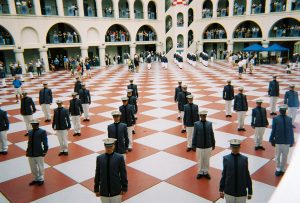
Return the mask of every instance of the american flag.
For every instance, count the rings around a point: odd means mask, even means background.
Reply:
[[[173,0],[173,6],[179,5],[182,4],[183,5],[187,5],[186,0]]]

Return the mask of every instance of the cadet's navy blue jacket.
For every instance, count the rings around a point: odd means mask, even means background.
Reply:
[[[175,92],[174,101],[177,102],[178,100],[177,101],[178,97],[179,92],[183,91],[182,90],[182,87],[180,86],[179,86],[175,88]]]
[[[130,105],[132,105],[134,108],[134,113],[136,114],[138,110],[137,102],[137,98],[135,96],[131,96],[127,98],[129,98],[129,101],[128,101]]]
[[[269,125],[267,118],[266,109],[262,107],[257,107],[253,109],[252,110],[252,117],[251,126],[258,127],[267,127],[265,126]]]
[[[290,116],[282,115],[280,115],[273,118],[271,135],[269,139],[269,142],[277,144],[287,144],[291,145],[294,144],[294,133],[292,125],[292,118],[288,117]]]
[[[186,92],[182,91],[183,92],[179,92],[178,95],[177,99],[178,103],[178,107],[179,111],[184,111],[184,105],[188,103],[186,96],[191,94],[190,92]]]
[[[31,115],[35,112],[36,112],[35,104],[34,103],[31,97],[25,97],[21,99],[21,108],[20,110],[22,115]]]
[[[48,150],[48,142],[47,135],[46,131],[40,128],[36,129],[38,130],[33,130],[33,129],[28,132],[28,146],[26,152],[26,156],[31,157],[39,157],[44,155],[42,154],[46,154]]]
[[[126,192],[127,192],[128,188],[127,172],[123,155],[122,155],[115,152],[111,154],[103,154],[98,156],[96,162],[96,169],[94,181],[94,192],[100,192],[100,195],[106,197],[110,197],[120,195],[121,191]]]
[[[199,148],[204,149],[212,147],[215,147],[215,143],[214,132],[212,126],[212,122],[206,121],[196,121],[194,125],[194,129],[192,143],[192,147],[195,148]]]
[[[1,109],[0,110],[0,131],[5,131],[9,130],[9,122],[7,114],[7,112]]]
[[[133,84],[129,84],[128,86],[127,84],[127,89],[132,89],[133,90],[132,95],[132,96],[136,96],[134,97],[138,98],[138,90],[137,85]]]
[[[82,88],[81,81],[76,81],[75,84],[74,88],[74,92],[80,93],[79,92],[79,90],[83,89]]]
[[[184,106],[184,118],[183,116],[184,125],[188,127],[193,127],[195,122],[198,121],[199,121],[198,109],[198,105],[194,104],[189,104],[189,103],[185,105]]]
[[[90,91],[86,89],[80,89],[79,92],[79,99],[80,99],[82,104],[91,104],[91,100]]]
[[[81,100],[76,98],[71,100],[70,99],[69,113],[73,116],[78,116],[82,114],[83,112],[82,103],[81,105]]]
[[[248,105],[246,95],[240,93],[236,95],[235,94],[234,101],[234,110],[237,111],[248,111]]]
[[[40,90],[39,95],[39,102],[40,106],[42,104],[51,104],[53,101],[52,93],[51,89],[46,88],[42,88],[44,89]]]
[[[224,85],[223,94],[223,99],[226,100],[233,100],[234,98],[234,87],[231,85],[226,85],[225,87]]]
[[[221,176],[219,191],[235,197],[247,196],[247,191],[248,195],[252,195],[252,182],[248,168],[248,159],[247,157],[240,154],[234,155],[236,154],[230,154],[228,155],[223,157],[223,165],[222,178]]]
[[[280,92],[279,86],[279,82],[277,80],[273,80],[269,82],[268,94],[269,96],[278,97],[279,95],[279,90]]]
[[[119,111],[122,113],[121,118],[121,122],[127,124],[127,127],[130,127],[135,124],[134,109],[135,108],[131,105],[129,104],[125,106],[123,105],[119,107]]]
[[[299,107],[299,101],[298,92],[296,91],[290,90],[286,92],[285,95],[284,100],[284,104],[287,104],[289,108],[290,107]]]
[[[62,107],[63,108],[58,108],[54,109],[54,113],[53,117],[52,128],[55,130],[63,130],[70,129],[71,127],[70,119],[68,110]]]
[[[115,144],[115,152],[122,154],[126,153],[127,148],[128,150],[129,141],[127,127],[127,125],[123,123],[119,122],[120,123],[115,123],[108,125],[108,137],[117,139],[116,143]]]

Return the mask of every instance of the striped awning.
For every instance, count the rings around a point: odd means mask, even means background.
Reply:
[[[183,4],[181,5],[187,5],[186,0],[173,0],[173,6],[179,5]]]

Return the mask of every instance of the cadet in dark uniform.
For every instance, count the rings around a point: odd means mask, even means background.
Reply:
[[[132,94],[133,90],[131,89],[127,89],[127,91],[128,103],[134,107],[134,116],[136,121],[137,119],[137,111],[138,113],[137,99],[134,95],[133,97]],[[133,128],[132,133],[135,134],[135,125],[133,125]]]
[[[114,138],[116,139],[115,148],[115,152],[116,152],[123,155],[125,160],[126,160],[126,154],[128,151],[129,140],[128,138],[127,125],[123,123],[120,122],[121,118],[121,112],[119,111],[113,111],[112,114],[114,121],[114,123],[109,125],[108,126],[108,137],[110,138]]]
[[[7,112],[1,109],[0,110],[0,154],[5,155],[8,153],[7,134],[8,129],[9,131],[9,121],[8,119]],[[1,102],[0,104],[1,106]]]
[[[257,107],[252,110],[252,118],[251,125],[255,130],[255,150],[260,150],[258,149],[264,150],[266,149],[262,146],[262,144],[263,136],[265,132],[266,127],[269,125],[267,117],[266,109],[261,106],[263,101],[264,100],[259,99],[256,101]]]
[[[187,149],[186,151],[188,152],[192,150],[192,141],[194,129],[194,123],[197,121],[199,121],[199,117],[198,106],[199,105],[193,104],[193,96],[191,95],[187,95],[188,104],[184,105],[184,114],[183,121],[184,119],[184,124],[187,134]],[[195,147],[194,150],[195,152]]]
[[[77,97],[77,93],[75,92],[73,92],[72,95],[73,99],[71,101],[70,99],[69,112],[70,116],[71,114],[71,118],[74,128],[74,132],[73,136],[80,136],[81,134],[80,128],[81,128],[80,122],[80,118],[83,112],[83,110],[81,102]]]
[[[105,149],[106,153],[98,156],[96,163],[96,169],[94,181],[94,191],[97,197],[100,196],[102,203],[121,203],[122,194],[123,196],[127,192],[128,188],[128,184],[126,167],[124,157],[118,153],[114,152],[115,148],[115,144],[113,143],[117,140],[112,138],[108,138],[103,140],[104,141]]]
[[[83,121],[90,121],[89,112],[89,105],[91,104],[91,100],[90,91],[86,89],[86,85],[84,84],[82,84],[82,89],[80,89],[78,95],[79,93],[79,98],[82,104],[83,109],[84,117]]]
[[[40,186],[44,184],[44,158],[48,150],[48,144],[47,135],[46,131],[40,128],[39,127],[39,121],[35,120],[31,120],[32,127],[33,129],[29,131],[28,136],[28,146],[26,151],[26,155],[28,158],[32,174],[33,174],[34,180],[28,184],[31,186],[36,184]]]
[[[48,88],[48,83],[44,82],[43,84],[44,88],[39,92],[39,104],[41,105],[43,113],[44,113],[45,117],[45,122],[51,122],[50,107],[53,101],[52,93],[51,89]]]
[[[192,146],[194,149],[197,148],[198,170],[197,179],[204,177],[208,179],[212,179],[211,178],[208,172],[209,170],[209,160],[211,155],[211,151],[215,149],[215,143],[214,132],[212,126],[212,122],[207,121],[206,118],[208,112],[206,111],[202,111],[199,113],[201,120],[196,122],[195,121],[193,135]]]
[[[128,86],[127,84],[127,89],[132,89],[133,91],[132,95],[136,97],[137,99],[138,97],[138,89],[136,84],[133,84],[133,79],[131,79],[129,80],[130,84]]]
[[[240,148],[240,141],[236,139],[232,139],[234,140],[230,140],[230,144],[232,153],[223,157],[223,167],[222,176],[220,182],[219,193],[220,191],[220,197],[226,199],[226,203],[245,203],[247,199],[252,199],[252,182],[248,168],[248,159],[246,156],[239,154]]]
[[[121,98],[123,105],[119,107],[119,111],[120,111],[122,115],[121,116],[121,122],[127,125],[127,129],[128,135],[129,140],[128,151],[131,152],[133,147],[133,138],[132,134],[133,126],[135,125],[134,108],[133,106],[128,103],[128,97],[125,97]]]
[[[188,103],[187,99],[187,95],[189,95],[192,93],[188,92],[187,91],[187,85],[183,85],[182,88],[182,92],[179,92],[178,95],[177,99],[178,103],[178,108],[180,112],[182,120],[182,131],[180,132],[184,133],[186,132],[185,127],[183,122],[184,112],[184,105]]]
[[[231,84],[231,80],[227,80],[227,84],[228,85],[224,86],[223,93],[223,98],[225,101],[225,107],[226,117],[232,117],[231,113],[232,107],[232,101],[234,98],[234,88]]]
[[[178,100],[178,96],[179,92],[183,91],[182,90],[182,86],[180,85],[182,85],[182,81],[178,81],[178,87],[175,88],[175,93],[174,100],[177,104]],[[178,107],[178,115],[177,119],[180,120],[180,115],[181,113]]]
[[[285,166],[287,162],[288,152],[289,154],[289,148],[293,146],[294,144],[294,133],[292,125],[292,121],[291,117],[287,116],[286,115],[287,106],[285,105],[279,107],[280,115],[273,118],[271,135],[269,139],[269,141],[275,148],[276,171],[275,174],[276,176],[280,176],[284,174],[285,170]]]
[[[32,119],[33,121],[33,115],[36,111],[35,105],[32,99],[32,98],[27,96],[27,92],[23,91],[22,93],[21,106],[20,110],[23,117],[24,123],[25,121],[27,133],[24,135],[26,136],[28,135],[28,131],[32,129],[30,123]]]
[[[76,80],[74,87],[74,92],[79,93],[79,90],[82,89],[82,85],[79,77],[77,75]]]
[[[289,86],[290,90],[285,93],[284,100],[284,105],[285,103],[288,107],[288,116],[290,116],[292,118],[293,128],[296,128],[294,124],[295,124],[296,117],[297,115],[297,111],[299,108],[299,100],[298,93],[299,92],[295,91],[295,86],[294,84],[290,84]]]
[[[279,86],[279,82],[275,79],[277,79],[277,76],[275,75],[273,75],[273,80],[269,82],[268,94],[270,97],[270,111],[271,111],[270,115],[277,115],[276,112],[276,105],[278,98],[280,94],[279,92],[280,90]]]
[[[58,107],[55,109],[54,110],[54,114],[53,118],[52,127],[56,132],[56,134],[58,138],[60,146],[60,149],[59,156],[64,155],[68,155],[68,131],[71,127],[70,119],[68,110],[63,107],[63,102],[60,100],[59,100],[56,102]]]
[[[244,87],[240,87],[239,90],[239,94],[235,95],[234,100],[234,111],[238,112],[237,113],[238,119],[238,131],[246,131],[246,129],[244,127],[244,122],[246,113],[248,110],[248,105],[246,95],[243,94]]]
[[[151,69],[151,65],[152,61],[150,52],[149,52],[146,59],[147,63],[147,67],[149,71]]]

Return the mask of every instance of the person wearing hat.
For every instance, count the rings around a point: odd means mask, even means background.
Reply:
[[[22,88],[22,83],[19,77],[19,76],[16,75],[14,78],[13,82],[12,83],[14,87],[14,93],[16,97],[16,103],[20,102],[19,101],[19,95],[21,100]]]
[[[243,87],[240,87],[239,90],[239,94],[235,95],[234,100],[234,111],[238,112],[237,113],[238,121],[238,131],[246,131],[244,127],[244,122],[246,113],[248,110],[248,105],[246,95],[243,94]]]
[[[200,111],[199,113],[200,117],[200,121],[195,122],[192,140],[192,147],[197,150],[198,168],[198,173],[196,178],[199,179],[203,177],[208,178],[206,179],[211,179],[211,178],[208,172],[209,172],[209,160],[211,155],[211,151],[215,149],[215,142],[214,133],[212,125],[212,122],[206,120],[207,115],[208,111]]]
[[[262,145],[263,136],[265,132],[266,127],[269,125],[267,117],[266,109],[262,107],[262,104],[263,100],[259,99],[255,101],[257,105],[256,108],[252,109],[252,114],[251,127],[255,129],[255,150],[265,150],[265,149]]]
[[[60,149],[59,156],[66,155],[68,155],[68,131],[71,127],[70,119],[68,110],[62,106],[63,104],[64,103],[60,100],[59,100],[56,102],[58,107],[55,110],[54,108],[54,113],[53,118],[52,127],[56,132],[60,146]]]
[[[270,98],[270,111],[271,111],[270,115],[277,115],[276,112],[276,105],[278,98],[280,94],[279,82],[275,79],[277,79],[277,76],[275,75],[273,75],[273,80],[269,82],[268,93],[268,94]]]
[[[285,103],[288,107],[288,116],[290,116],[292,118],[293,128],[295,128],[295,123],[297,112],[297,111],[299,108],[299,100],[298,93],[299,92],[295,91],[295,85],[293,84],[289,84],[290,90],[285,93],[284,100],[284,105]]]
[[[194,104],[193,103],[193,96],[191,95],[187,95],[188,104],[184,105],[184,114],[183,121],[187,134],[187,149],[186,151],[188,152],[192,150],[192,140],[194,128],[194,123],[198,121],[199,121],[198,109],[198,105]]]
[[[82,89],[82,84],[79,77],[77,75],[76,77],[76,81],[74,87],[74,92],[79,93],[79,90]]]
[[[119,107],[119,111],[120,111],[122,116],[121,117],[121,122],[127,125],[127,129],[128,135],[129,140],[128,151],[131,152],[133,147],[133,135],[132,137],[133,126],[135,125],[136,121],[134,115],[134,106],[130,105],[128,101],[130,99],[127,97],[123,97],[122,100],[123,105]]]
[[[232,101],[234,98],[234,88],[231,84],[231,80],[227,80],[227,84],[228,85],[224,86],[223,91],[223,98],[225,101],[225,107],[226,117],[232,117],[231,113],[232,107]]]
[[[9,131],[9,124],[10,124],[8,119],[7,112],[3,110],[0,107],[0,154],[5,155],[8,153],[7,134],[8,129]],[[1,106],[1,102],[0,104]]]
[[[108,137],[110,138],[114,138],[116,139],[115,148],[115,152],[120,153],[118,154],[123,154],[125,160],[126,158],[126,153],[128,152],[129,138],[128,139],[127,125],[123,123],[121,123],[121,112],[119,111],[113,111],[112,114],[114,122],[113,124],[108,125]]]
[[[80,118],[83,112],[83,108],[81,102],[81,100],[77,98],[77,94],[78,93],[74,92],[72,94],[72,100],[70,100],[69,111],[70,116],[71,114],[71,118],[74,128],[74,132],[73,136],[81,136],[81,132],[80,129],[81,127],[80,122]]]
[[[23,91],[22,93],[22,97],[21,102],[20,112],[23,117],[24,123],[25,121],[27,133],[24,135],[26,136],[28,135],[28,131],[32,129],[31,126],[30,121],[33,120],[33,115],[36,111],[35,105],[31,97],[28,97],[27,92]]]
[[[227,203],[245,203],[247,199],[251,199],[253,191],[252,188],[252,182],[248,167],[248,157],[245,156],[239,153],[240,151],[240,140],[235,139],[231,140],[230,139],[231,154],[227,155],[223,157],[223,168],[222,175],[219,188],[220,196],[223,200],[224,196]]]
[[[48,88],[48,84],[49,83],[45,82],[43,84],[43,90],[42,88],[39,92],[39,104],[41,105],[43,113],[44,113],[45,118],[45,122],[51,122],[50,107],[53,101],[52,93],[51,89]]]
[[[97,197],[100,197],[102,203],[121,203],[122,196],[127,192],[128,188],[128,183],[126,167],[124,157],[120,154],[115,151],[115,143],[116,139],[112,138],[108,138],[103,140],[105,148],[105,154],[100,154],[102,155],[97,156],[96,164],[96,168],[94,182],[94,191]]]
[[[149,71],[151,68],[152,59],[151,54],[149,51],[146,59],[147,63],[147,67]]]
[[[178,60],[178,65],[181,70],[183,67],[183,56],[180,54],[179,53]]]
[[[127,89],[132,89],[133,90],[132,95],[132,96],[136,96],[134,97],[138,98],[138,88],[136,84],[133,84],[133,79],[131,79],[129,80],[130,84],[128,86],[127,84]]]
[[[167,69],[168,67],[168,59],[164,53],[161,58],[162,68],[163,68]]]
[[[133,97],[132,94],[133,90],[131,89],[127,89],[127,91],[128,103],[134,107],[134,116],[136,121],[137,119],[137,111],[138,113],[137,99],[134,95]],[[133,127],[133,134],[135,134],[135,129],[134,131],[135,127],[135,124]]]
[[[91,104],[91,100],[90,91],[86,89],[86,86],[83,82],[82,87],[83,88],[79,90],[79,98],[82,104],[83,111],[84,115],[84,117],[83,121],[90,121],[89,110],[89,105]]]
[[[32,120],[31,122],[32,128],[33,129],[28,132],[28,144],[26,152],[26,156],[28,157],[29,163],[34,180],[29,183],[29,186],[36,185],[40,186],[44,184],[44,158],[48,150],[48,145],[47,132],[39,127],[39,121],[37,120]]]
[[[280,114],[274,118],[273,118],[271,135],[270,136],[269,141],[275,148],[276,146],[275,151],[276,169],[275,174],[276,176],[280,176],[284,174],[285,170],[285,166],[287,162],[288,152],[289,154],[289,148],[293,146],[294,144],[294,133],[292,125],[292,118],[286,115],[287,106],[285,105],[284,105],[279,107]]]
[[[187,95],[191,95],[191,93],[189,92],[187,92],[187,85],[183,85],[182,88],[182,92],[179,92],[177,97],[178,105],[178,110],[180,111],[180,115],[182,119],[182,129],[181,133],[185,133],[186,131],[184,124],[183,117],[184,119],[184,104],[185,106],[188,102],[187,97]]]
[[[242,75],[244,71],[243,65],[245,64],[243,63],[242,59],[239,59],[238,66],[239,79],[242,79]]]
[[[178,81],[178,87],[175,88],[175,93],[174,100],[176,104],[178,102],[178,98],[179,92],[182,92],[182,81]],[[177,119],[180,120],[181,111],[179,109],[179,105],[178,108],[178,115]]]

